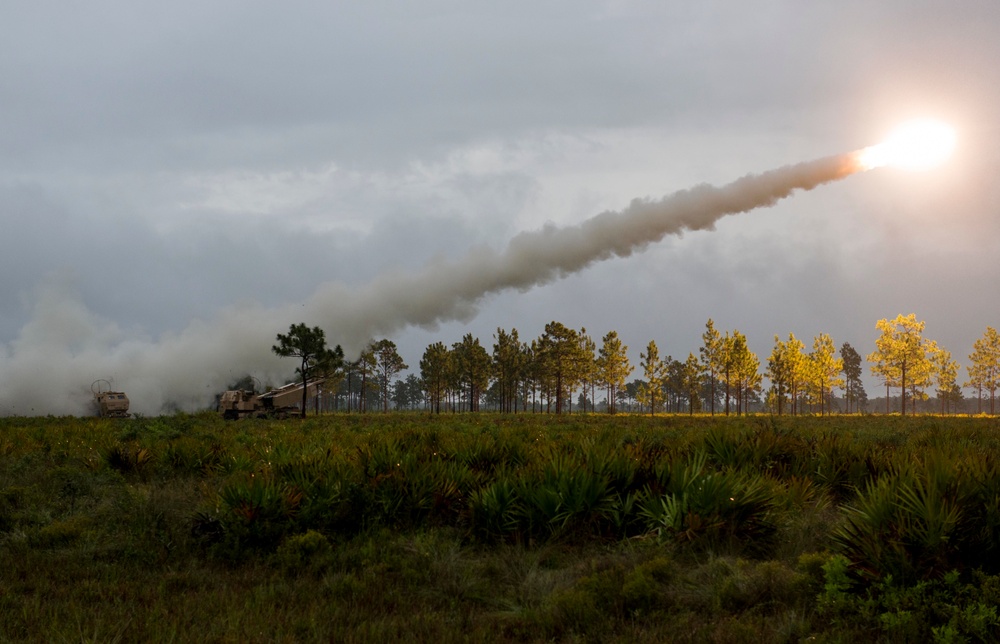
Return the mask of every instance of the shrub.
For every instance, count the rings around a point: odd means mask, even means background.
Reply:
[[[471,492],[468,501],[469,523],[473,535],[487,542],[497,542],[511,538],[518,533],[520,522],[524,512],[520,498],[515,484],[505,479],[501,479]]]
[[[140,446],[134,442],[127,442],[113,445],[105,450],[103,456],[105,461],[110,468],[124,474],[142,474],[153,459],[153,454],[151,450]]]
[[[219,442],[215,441],[207,445],[202,441],[187,436],[183,436],[169,443],[163,453],[163,459],[170,468],[179,472],[207,475],[220,468],[225,456],[225,450]]]
[[[748,549],[760,551],[766,548],[776,529],[770,515],[773,505],[773,499],[769,489],[760,478],[754,478],[731,471],[715,472],[707,470],[705,452],[698,452],[682,463],[676,462],[669,469],[666,484],[667,493],[663,495],[648,494],[643,501],[640,511],[646,522],[647,529],[657,535],[661,541],[669,541],[678,544],[698,543],[704,547],[723,545],[738,546],[742,542]]]
[[[517,493],[523,502],[524,528],[534,538],[547,538],[553,536],[573,538],[602,533],[605,521],[612,512],[617,497],[610,488],[604,475],[582,466],[570,457],[554,453],[537,474],[523,477],[517,486]]]
[[[69,546],[82,537],[89,528],[92,522],[89,517],[78,515],[61,520],[56,520],[28,534],[28,542],[35,547],[54,549]]]
[[[666,608],[666,584],[672,581],[675,576],[674,563],[670,558],[661,556],[642,563],[626,574],[621,587],[622,602],[625,610],[630,614],[645,614]]]
[[[833,534],[835,544],[853,563],[856,570],[873,579],[890,576],[905,583],[940,577],[953,568],[963,570],[995,564],[989,556],[1000,545],[992,541],[992,525],[999,519],[981,496],[982,481],[969,476],[967,466],[931,453],[923,463],[899,465],[894,472],[868,484],[855,501],[843,508],[843,523]]]
[[[238,555],[242,549],[268,549],[274,547],[294,526],[293,520],[303,499],[301,490],[278,482],[270,474],[262,472],[231,481],[222,488],[218,496],[225,511],[220,516],[228,546]]]
[[[19,521],[22,513],[25,507],[26,491],[23,487],[8,487],[0,491],[0,532],[5,532],[14,528]]]
[[[310,530],[304,533],[290,536],[285,539],[277,549],[274,559],[281,568],[288,572],[298,572],[308,569],[316,572],[320,572],[330,565],[333,549],[328,539],[318,531]]]

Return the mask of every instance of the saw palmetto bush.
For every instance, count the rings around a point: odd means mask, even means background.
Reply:
[[[709,467],[707,453],[697,452],[687,458],[675,461],[664,468],[661,477],[665,490],[664,495],[648,494],[641,504],[641,512],[648,530],[658,535],[660,540],[680,544],[696,544],[706,548],[721,545],[738,546],[745,543],[752,550],[765,551],[777,527],[771,517],[775,504],[772,490],[760,477],[733,470],[718,471]]]
[[[780,427],[772,417],[755,419],[753,428],[718,428],[706,433],[704,439],[704,449],[713,462],[724,468],[741,469],[751,468],[777,476],[787,474],[809,449],[803,437],[789,429]]]
[[[452,522],[460,515],[467,489],[475,478],[464,465],[440,460],[421,460],[413,454],[400,455],[394,468],[369,480],[367,494],[379,514],[379,520],[391,526],[413,526],[431,522]]]
[[[487,484],[471,492],[468,499],[469,528],[476,538],[487,543],[494,543],[502,541],[518,541],[522,535],[520,531],[522,519],[524,515],[523,504],[516,483],[504,478]]]
[[[997,569],[997,528],[1000,524],[1000,475],[993,461],[974,454],[959,459],[931,451],[920,461],[903,462],[867,485],[856,498],[842,508],[843,522],[833,535],[834,542],[858,571],[871,578],[891,577],[904,583],[941,577],[950,570]]]
[[[517,490],[522,502],[523,524],[526,532],[535,538],[595,536],[605,529],[605,523],[617,500],[617,496],[604,473],[588,468],[569,455],[554,453],[545,458],[541,466],[535,471],[526,473],[519,481]]]
[[[324,454],[283,463],[275,467],[274,475],[290,489],[298,492],[301,496],[296,512],[287,517],[296,531],[319,530],[329,534],[335,533],[352,534],[364,528],[368,502],[361,488],[354,467],[344,459]]]
[[[208,475],[221,468],[225,457],[225,450],[218,441],[208,442],[194,437],[184,436],[169,442],[163,450],[162,458],[167,468],[178,473],[194,475]]]
[[[154,461],[154,455],[152,450],[133,441],[115,443],[104,450],[104,459],[109,467],[124,474],[135,474],[140,475],[145,474]]]
[[[482,431],[450,442],[453,446],[449,457],[458,462],[465,464],[470,470],[488,476],[493,476],[500,472],[521,467],[528,462],[529,454],[526,441],[512,433],[495,431]]]
[[[825,486],[838,498],[846,498],[862,487],[868,479],[871,472],[865,461],[865,456],[861,449],[855,444],[850,435],[841,433],[825,432],[808,439],[808,458],[805,469],[799,473]]]
[[[588,470],[602,477],[610,488],[621,494],[625,494],[641,489],[642,478],[640,473],[641,463],[637,457],[628,451],[611,449],[602,445],[592,445],[581,451],[580,460]]]
[[[225,530],[226,546],[234,552],[262,549],[267,550],[273,549],[295,526],[295,520],[303,498],[303,490],[278,479],[270,472],[258,472],[231,480],[218,492],[221,505],[221,519]]]

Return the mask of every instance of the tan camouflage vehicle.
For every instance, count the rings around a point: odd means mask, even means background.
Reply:
[[[92,391],[94,395],[94,404],[97,415],[104,418],[126,418],[130,417],[129,408],[129,400],[125,393],[117,391],[110,391],[110,382],[106,380],[96,380],[92,385]]]
[[[302,383],[292,383],[258,395],[250,390],[230,390],[222,393],[219,400],[218,410],[225,420],[234,420],[247,417],[266,418],[264,417],[283,418],[297,414],[300,409],[302,394]],[[325,379],[317,379],[308,382],[307,396],[315,398]]]
[[[218,410],[226,420],[234,420],[248,416],[259,416],[263,411],[257,396],[252,390],[230,390],[222,393],[219,401]]]

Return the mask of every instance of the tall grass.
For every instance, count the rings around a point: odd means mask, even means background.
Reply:
[[[425,639],[444,640],[791,641],[810,636],[954,641],[1000,637],[992,601],[1000,597],[1000,481],[996,462],[1000,425],[988,418],[759,417],[478,415],[336,415],[302,420],[225,422],[208,414],[123,420],[48,418],[0,420],[0,548],[6,567],[0,586],[0,639],[19,641],[259,641]]]

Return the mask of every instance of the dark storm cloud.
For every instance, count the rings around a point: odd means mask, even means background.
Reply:
[[[805,12],[727,10],[707,4],[699,8],[655,10],[651,16],[564,4],[478,8],[460,3],[430,3],[407,9],[378,3],[352,8],[329,6],[280,6],[263,3],[180,3],[157,9],[101,2],[59,7],[28,3],[6,12],[2,64],[6,115],[18,125],[8,131],[7,145],[31,158],[52,149],[68,151],[70,163],[95,145],[107,153],[103,163],[199,163],[190,149],[230,141],[238,155],[243,138],[280,148],[269,134],[293,137],[296,155],[318,153],[302,138],[347,149],[327,150],[339,156],[369,158],[364,140],[382,154],[392,154],[391,146],[454,144],[471,135],[513,135],[531,129],[634,125],[660,121],[664,112],[681,119],[706,115],[701,106],[741,113],[785,104],[813,89],[796,82],[822,62],[823,51],[799,47],[822,18]]]

